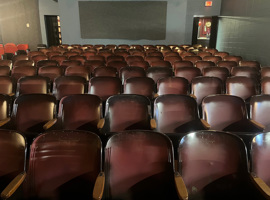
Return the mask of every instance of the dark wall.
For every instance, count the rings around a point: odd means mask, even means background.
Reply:
[[[38,0],[0,0],[1,11],[0,14],[0,21],[2,40],[3,44],[10,43],[20,44],[24,43],[28,43],[31,50],[36,50],[37,43],[41,43],[41,35],[39,15]],[[29,24],[29,28],[25,27],[28,22]]]
[[[270,45],[268,45],[270,42],[270,28],[269,24],[270,18],[270,0],[223,0],[221,8],[221,16],[219,21],[219,25],[217,45],[217,49],[220,51],[227,51],[232,54],[244,56],[242,57],[246,60],[258,60],[263,66],[270,65]]]

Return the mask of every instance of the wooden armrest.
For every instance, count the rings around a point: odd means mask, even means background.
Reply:
[[[191,94],[189,95],[195,99],[197,99],[197,97],[193,94]]]
[[[188,200],[188,192],[184,182],[181,176],[178,172],[175,172],[175,173],[174,177],[177,190],[178,196],[181,200]]]
[[[206,123],[208,122],[204,120],[202,118],[201,121],[204,127],[208,129],[212,128],[211,127],[210,124]]]
[[[254,120],[249,120],[257,127],[263,129],[265,129],[265,126]]]
[[[100,119],[97,125],[98,130],[99,129],[102,129],[103,128],[105,123],[105,119],[103,118],[101,119]]]
[[[93,191],[93,199],[96,200],[101,200],[103,195],[105,183],[105,176],[104,172],[100,172],[96,180]]]
[[[57,121],[57,119],[53,119],[49,121],[44,125],[43,124],[43,129],[46,130],[53,126]]]
[[[157,126],[156,123],[155,119],[151,119],[150,121],[150,125],[151,129],[156,129]]]
[[[26,172],[23,172],[21,173],[14,178],[3,191],[2,190],[1,197],[2,199],[6,199],[10,197],[19,187],[23,182],[26,176]]]
[[[10,121],[12,119],[9,118],[7,118],[3,120],[0,120],[0,127],[4,125]]]
[[[15,94],[16,93],[12,93],[8,94],[8,96],[14,96]]]
[[[158,97],[159,95],[160,94],[156,93],[154,94],[154,98]]]
[[[267,199],[270,199],[270,189],[268,185],[260,178],[253,174],[252,173],[251,177],[254,183],[256,184],[257,188],[259,188],[260,191],[263,192],[264,196],[266,196]]]

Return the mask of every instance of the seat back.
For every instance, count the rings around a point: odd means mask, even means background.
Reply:
[[[162,78],[157,81],[157,93],[158,95],[173,94],[180,94],[187,95],[189,92],[189,84],[188,80],[182,77],[164,77],[166,78]]]
[[[90,79],[89,83],[88,92],[90,94],[96,95],[100,97],[103,100],[101,101],[106,101],[109,97],[113,95],[120,94],[121,92],[121,82],[119,78],[113,77],[95,77],[91,79]]]
[[[222,58],[219,56],[206,56],[202,59],[205,61],[210,61],[215,63],[216,64],[220,61],[222,61]]]
[[[79,76],[85,78],[88,82],[91,71],[89,70],[90,69],[84,66],[79,66],[73,67],[75,66],[69,66],[71,67],[67,67],[65,71],[65,76]]]
[[[126,61],[128,64],[129,66],[130,64],[131,63],[137,61],[144,61],[144,58],[141,56],[136,56],[130,55],[126,57]]]
[[[62,98],[59,104],[59,106],[58,119],[61,124],[61,128],[63,129],[76,130],[74,129],[86,130],[90,130],[93,132],[98,132],[97,129],[97,125],[99,121],[102,116],[102,107],[101,100],[98,96],[94,95],[86,94],[78,94],[74,95],[70,95]]]
[[[220,79],[224,82],[226,81],[227,77],[231,76],[230,75],[230,71],[225,67],[207,67],[202,70],[202,75],[205,76],[216,77]]]
[[[156,121],[157,126],[156,131],[160,132],[167,133],[181,132],[180,126],[186,123],[190,122],[199,118],[198,113],[197,104],[194,98],[190,97],[191,96],[184,95],[166,94],[168,95],[163,95],[156,98],[154,102],[154,118]]]
[[[13,68],[17,67],[26,66],[35,66],[35,62],[32,60],[17,60],[17,61],[13,63]]]
[[[269,186],[270,186],[270,175],[269,171],[270,161],[270,133],[268,132],[266,133],[262,133],[255,136],[252,141],[251,148],[251,172],[256,176],[260,178]]]
[[[233,67],[231,71],[231,76],[243,76],[253,78],[258,80],[260,77],[260,73],[258,69],[253,67],[247,67],[241,66],[243,67]]]
[[[270,95],[254,95],[256,96],[252,96],[250,100],[250,118],[263,125],[266,126],[266,131],[268,131],[270,127],[267,126],[270,125],[270,120],[268,116],[270,111]]]
[[[0,66],[0,76],[10,76],[10,70],[9,66]]]
[[[106,132],[114,132],[126,130],[145,129],[150,129],[150,113],[149,108],[151,104],[148,98],[140,95],[124,94],[119,95],[115,95],[111,97],[106,101],[105,116],[105,123],[103,131]]]
[[[4,120],[8,118],[9,116],[10,118],[12,102],[11,98],[7,95],[3,94],[0,94],[0,120]]]
[[[196,98],[197,104],[200,105],[202,101],[203,98],[209,95],[216,94],[222,94],[223,92],[223,81],[216,77],[204,77],[200,76],[202,77],[197,77],[192,80],[191,87],[191,92]]]
[[[58,66],[58,62],[55,60],[40,60],[42,61],[38,61],[36,65],[37,69],[38,68],[45,66]]]
[[[95,133],[84,131],[74,131],[55,131],[47,132],[37,137],[31,146],[29,162],[28,176],[26,182],[28,198],[35,199],[92,199],[93,188],[97,176],[101,169],[101,154],[102,144],[99,137]]]
[[[165,56],[164,61],[169,61],[171,64],[171,66],[174,66],[174,63],[178,61],[182,61],[182,59],[179,55],[178,53],[174,52],[169,52],[171,53],[175,53],[178,55],[174,56]]]
[[[16,83],[21,77],[28,76],[32,76],[36,75],[37,71],[36,67],[32,66],[21,66],[19,67],[20,66],[13,68],[11,72],[11,76],[15,81]]]
[[[190,61],[194,64],[193,65],[198,61],[202,60],[203,59],[199,56],[186,56],[182,59],[185,61]]]
[[[24,94],[48,94],[50,91],[50,85],[49,87],[50,80],[49,78],[40,76],[26,76],[19,79],[17,85],[17,89],[16,96],[18,96]]]
[[[85,78],[78,76],[60,76],[55,79],[53,85],[53,95],[57,98],[55,99],[60,100],[62,97],[73,94],[84,94],[87,90],[87,85],[86,87],[87,82]]]
[[[10,60],[0,60],[0,66],[9,66],[10,70],[12,69],[12,61]]]
[[[143,198],[151,199],[178,199],[175,189],[173,177],[173,159],[172,145],[169,139],[164,135],[156,132],[144,131],[126,131],[117,134],[111,137],[108,142],[105,149],[105,172],[107,176],[105,188],[105,197],[109,199],[124,199],[128,198],[135,199],[145,199]]]
[[[51,79],[49,80],[52,82],[54,82],[54,80],[58,77],[62,76],[63,74],[63,69],[57,66],[43,66],[38,69],[38,75],[41,76],[47,77]]]
[[[261,77],[262,80],[264,77],[270,77],[270,67],[262,67],[260,71]]]
[[[96,56],[90,56],[89,55],[88,60],[94,61],[92,60],[97,60],[101,61],[105,63],[106,61],[106,60],[103,56],[99,55],[94,55]]]
[[[219,56],[223,59],[225,57],[229,55],[229,53],[227,52],[217,52],[213,54],[215,55],[213,56]]]
[[[165,67],[152,67],[148,68],[146,72],[147,76],[147,77],[152,78],[155,82],[156,83],[160,78],[169,77],[173,76],[173,72],[171,68]]]
[[[15,55],[12,57],[12,61],[14,65],[16,62],[16,61],[23,60],[27,60],[30,58],[26,55]]]
[[[26,146],[26,141],[24,137],[19,133],[15,131],[1,129],[0,132],[0,147],[1,145],[0,152],[0,180],[1,178],[0,185],[0,191],[2,192],[6,187],[18,174],[22,173],[25,169]]]
[[[245,146],[242,140],[237,136],[225,132],[215,131],[199,131],[197,132],[189,133],[181,139],[178,150],[179,154],[179,171],[183,178],[189,194],[195,194],[200,192],[205,187],[218,180],[224,179],[224,184],[220,185],[219,189],[228,188],[227,193],[231,189],[230,186],[233,182],[226,183],[226,177],[232,176],[231,177],[232,182],[236,178],[239,173],[247,174],[248,171],[247,166],[247,154]]]
[[[109,67],[112,67],[116,68],[118,72],[122,69],[121,68],[127,67],[128,66],[126,62],[124,61],[111,61],[107,63],[108,68]]]
[[[240,62],[239,60],[239,66],[242,66],[251,67],[255,68],[259,70],[261,67],[260,63],[257,61],[245,61],[241,60]]]
[[[15,55],[15,54],[18,50],[17,46],[14,44],[8,43],[4,45],[4,49],[5,53],[11,53]]]
[[[146,77],[146,73],[144,69],[140,67],[125,67],[120,70],[120,80],[121,78],[123,85],[126,80],[127,79],[133,77]]]
[[[112,67],[99,66],[101,67],[97,67],[93,70],[92,75],[94,77],[116,77],[118,76],[118,72],[116,68]]]
[[[91,60],[93,61],[86,60],[84,64],[84,66],[89,68],[89,70],[90,68],[92,72],[95,68],[99,67],[104,66],[105,66],[105,63],[103,61],[97,60]]]
[[[10,94],[15,93],[15,90],[16,86],[15,82],[11,77],[7,76],[0,76],[0,94],[8,94],[6,95]]]
[[[62,54],[60,51],[49,51],[47,52],[46,53],[46,54],[50,60],[53,56],[63,55]]]
[[[33,132],[37,134],[44,131],[43,129],[43,125],[49,121],[55,118],[56,108],[56,100],[54,96],[46,94],[26,94],[18,97],[15,101],[13,107],[12,120],[17,130],[20,131],[25,132],[25,133],[27,137],[27,132]],[[28,142],[31,143],[31,141]]]
[[[129,65],[130,66],[134,66],[144,68],[142,69],[147,70],[150,66],[148,62],[146,61],[132,61],[134,62],[130,62]]]
[[[57,55],[53,56],[49,59],[57,61],[60,67],[61,64],[62,66],[63,61],[67,60],[68,58],[66,56],[62,55]]]
[[[172,68],[171,63],[168,61],[161,60],[157,61],[151,62],[151,67],[165,67]]]
[[[175,61],[173,65],[173,68],[174,70],[178,68],[185,67],[193,67],[194,66],[192,62],[190,61]]]
[[[192,79],[201,75],[201,72],[199,68],[193,67],[182,67],[175,69],[175,76],[177,77],[181,77],[186,78],[189,82],[190,84],[192,80]]]
[[[259,84],[257,80],[252,78],[246,77],[240,77],[234,76],[236,77],[231,77],[227,78],[226,83],[226,93],[232,95],[238,96],[242,98],[245,100],[249,98],[254,95],[259,94]]]
[[[155,86],[155,82],[151,78],[147,77],[131,77],[126,80],[124,84],[124,94],[136,94],[145,96],[149,98],[150,99],[152,99],[154,95]]]
[[[61,67],[63,67],[65,69],[71,66],[75,66],[74,67],[82,65],[80,64],[82,63],[78,60],[64,60],[62,63]]]
[[[76,60],[81,62],[81,65],[84,65],[85,60],[86,62],[86,57],[84,56],[78,55],[74,55],[76,56],[71,56],[70,55],[69,60]]]
[[[36,63],[35,64],[39,61],[44,60],[48,60],[48,57],[45,55],[37,55],[35,56],[34,56],[30,59],[32,60]]]
[[[270,77],[263,77],[261,80],[261,94],[270,94]]]
[[[29,51],[28,54],[29,59],[32,59],[33,56],[42,55],[46,55],[41,51]]]
[[[224,61],[235,61],[238,65],[239,63],[242,59],[242,57],[240,56],[233,56],[229,55],[224,57]]]
[[[203,119],[207,121],[210,125],[212,130],[222,130],[235,122],[237,122],[244,119],[247,119],[247,113],[245,105],[245,102],[241,98],[236,96],[230,95],[216,94],[218,95],[211,95],[204,98],[202,102],[202,107]]]
[[[125,61],[125,58],[122,56],[115,55],[107,57],[107,63],[111,62],[112,61]]]
[[[210,67],[214,67],[215,65],[216,64],[211,61],[198,61],[193,65],[196,67],[200,69],[201,71],[202,72],[204,68]]]

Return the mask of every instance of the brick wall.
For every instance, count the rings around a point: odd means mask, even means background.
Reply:
[[[270,65],[270,36],[270,23],[269,25],[270,17],[270,0],[223,0],[221,7],[221,16],[219,22],[218,34],[217,43],[217,49],[220,51],[226,51],[231,54],[240,55],[246,60],[256,60],[260,62],[263,66]]]

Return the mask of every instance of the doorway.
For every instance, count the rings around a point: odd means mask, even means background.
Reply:
[[[45,25],[46,29],[47,43],[48,47],[53,46],[57,46],[62,44],[61,28],[60,25],[60,17],[55,15],[45,15]]]
[[[214,48],[216,47],[217,34],[218,22],[218,17],[216,16],[194,16],[193,21],[193,27],[192,42],[193,46],[195,44],[200,44],[207,47]]]

